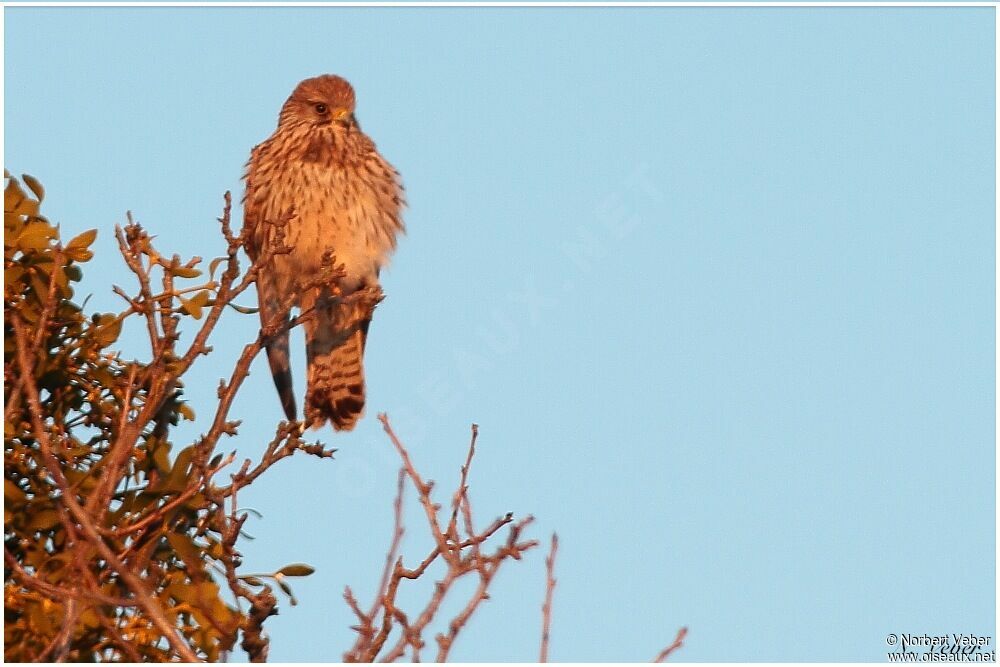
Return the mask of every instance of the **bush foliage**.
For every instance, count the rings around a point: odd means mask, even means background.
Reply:
[[[221,277],[186,289],[180,282],[202,278],[198,257],[188,262],[160,257],[142,228],[134,223],[116,231],[122,251],[140,286],[136,295],[121,294],[129,304],[124,312],[87,314],[74,300],[74,288],[92,254],[95,229],[62,244],[58,229],[39,212],[44,193],[40,183],[25,175],[24,185],[5,173],[5,280],[4,303],[5,399],[5,656],[7,660],[216,660],[234,647],[240,629],[250,658],[264,658],[267,646],[260,625],[275,610],[274,584],[290,593],[286,577],[310,574],[308,565],[291,565],[269,575],[237,576],[240,557],[235,547],[245,515],[236,504],[235,494],[272,463],[301,449],[326,458],[333,452],[302,442],[297,430],[284,423],[257,467],[247,465],[224,486],[215,485],[213,475],[232,460],[213,453],[220,437],[236,434],[237,423],[226,421],[226,412],[242,376],[223,384],[211,431],[181,449],[171,440],[172,427],[195,414],[182,399],[184,373],[209,349],[205,343],[223,307],[253,279],[238,269],[237,240],[229,231],[230,252],[211,264],[212,274],[224,267]],[[144,319],[152,346],[149,360],[126,360],[113,349],[127,318]],[[178,329],[184,319],[199,326],[195,342],[185,351],[177,349]],[[244,369],[259,348],[257,341],[244,350]],[[250,605],[244,610],[233,601],[241,598]],[[153,288],[157,276],[163,290]]]

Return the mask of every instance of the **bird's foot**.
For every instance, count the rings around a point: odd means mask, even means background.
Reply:
[[[341,303],[352,307],[358,315],[358,319],[369,319],[375,308],[386,297],[380,286],[376,285],[364,286],[359,288],[355,291],[347,296],[341,298]]]

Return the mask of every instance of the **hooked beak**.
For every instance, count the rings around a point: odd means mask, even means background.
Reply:
[[[334,121],[349,129],[351,127],[356,125],[354,114],[349,109],[340,109],[334,113],[333,118]]]

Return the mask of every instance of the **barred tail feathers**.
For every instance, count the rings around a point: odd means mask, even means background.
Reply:
[[[316,323],[306,331],[309,354],[305,418],[311,428],[318,428],[329,420],[337,431],[348,431],[353,429],[363,412],[365,400],[365,389],[363,365],[364,331],[356,326],[346,332],[322,326],[325,323]]]

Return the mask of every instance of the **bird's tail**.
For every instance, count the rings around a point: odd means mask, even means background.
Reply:
[[[270,368],[282,407],[288,420],[293,421],[297,420],[296,411],[296,405],[292,383],[289,356],[289,336],[287,331],[278,335],[266,344],[267,356]]]
[[[305,418],[311,428],[321,427],[328,419],[336,430],[352,430],[362,414],[365,401],[365,389],[363,365],[363,356],[365,331],[357,325],[344,332],[319,322],[307,331],[309,355]]]
[[[289,421],[296,421],[296,403],[293,389],[289,353],[289,334],[286,327],[290,318],[287,312],[282,313],[279,309],[278,289],[267,276],[261,275],[258,279],[257,287],[260,301],[260,316],[262,329],[280,331],[264,340],[270,369],[285,415]]]

